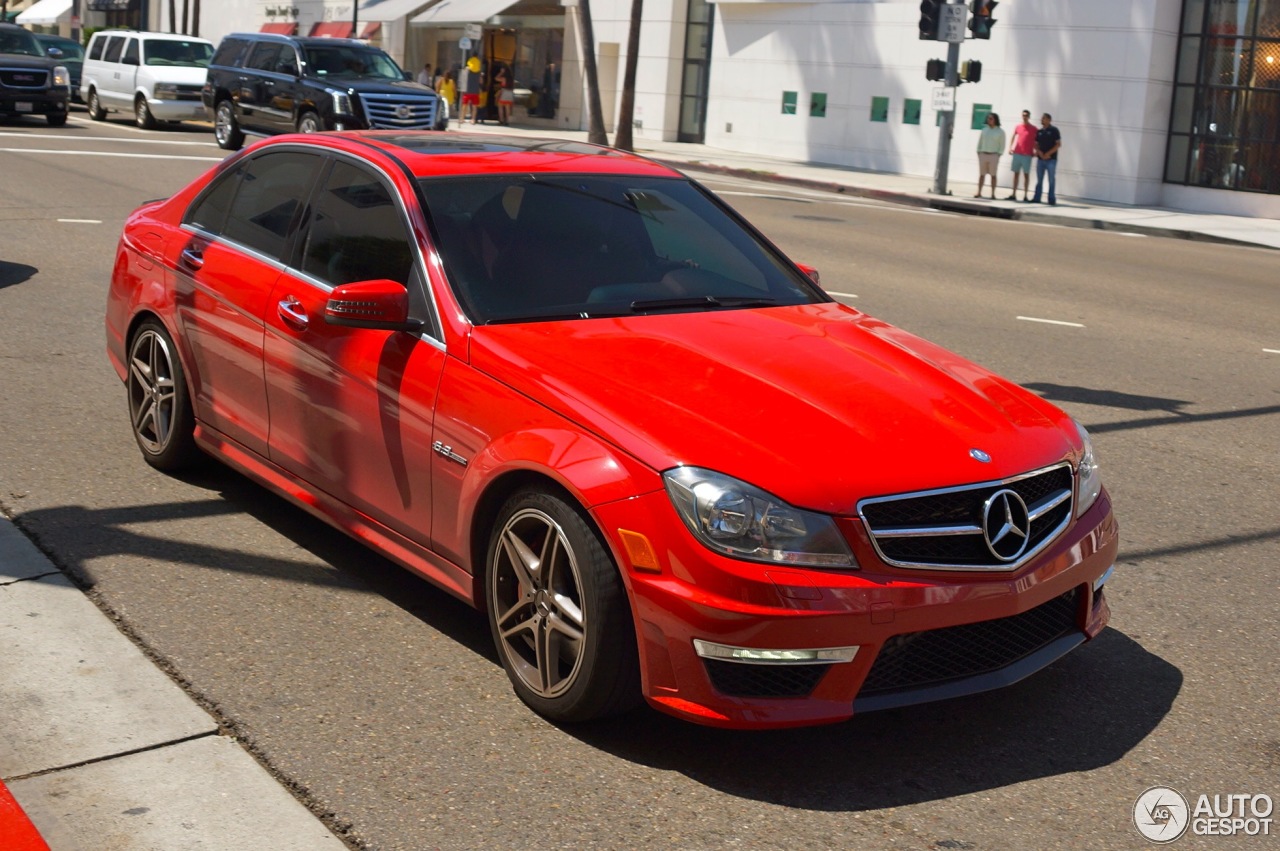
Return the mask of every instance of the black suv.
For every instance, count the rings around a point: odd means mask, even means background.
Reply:
[[[295,37],[256,33],[225,36],[210,63],[202,95],[203,103],[213,117],[218,146],[235,150],[243,144],[245,132],[259,135],[330,130],[383,128],[387,129],[444,130],[448,122],[448,107],[432,88],[407,80],[404,72],[386,53],[362,42],[348,39]]]
[[[67,122],[70,93],[70,74],[65,64],[49,58],[45,51],[30,32],[16,25],[0,23],[0,114],[5,117],[27,115],[44,115],[50,126],[62,126]]]

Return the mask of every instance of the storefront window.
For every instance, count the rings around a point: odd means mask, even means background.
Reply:
[[[1244,191],[1280,193],[1280,0],[1185,0],[1171,119],[1165,178],[1167,182]]]

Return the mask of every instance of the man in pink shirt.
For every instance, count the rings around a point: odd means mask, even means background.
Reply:
[[[1016,200],[1020,172],[1022,176],[1023,192],[1023,201],[1028,201],[1031,161],[1034,154],[1037,129],[1030,121],[1030,111],[1022,110],[1022,122],[1013,129],[1010,153],[1012,155],[1013,191],[1005,200]]]

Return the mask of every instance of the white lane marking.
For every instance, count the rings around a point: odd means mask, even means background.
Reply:
[[[1276,354],[1280,354],[1280,350],[1274,349],[1264,348],[1262,352]]]
[[[1083,328],[1086,326],[1080,323],[1064,321],[1024,316],[1017,316],[1016,319],[1031,322],[1056,325],[1070,327]]]
[[[828,290],[828,294],[834,296],[839,297],[843,297],[855,299],[859,297],[855,294],[832,291]]]
[[[102,136],[86,136],[74,137],[66,135],[50,134],[29,134],[6,132],[0,132],[0,137],[18,137],[30,139],[54,139],[64,142],[119,142],[129,144],[148,144],[210,147],[213,143],[209,141],[191,141],[156,139],[130,139]]]
[[[59,150],[49,150],[14,148],[0,148],[0,152],[86,156],[95,156],[152,159],[159,160],[181,160],[221,162],[225,157],[207,157],[176,155],[112,152]]]
[[[55,220],[60,223],[72,223],[95,224],[103,224],[102,220],[86,219],[59,218]]]

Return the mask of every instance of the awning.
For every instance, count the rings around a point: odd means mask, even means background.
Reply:
[[[280,23],[266,23],[261,27],[260,32],[267,33],[285,35],[295,35],[297,31],[297,22],[282,22]]]
[[[382,26],[382,22],[367,23],[359,38],[365,40],[372,39],[380,30]]]
[[[516,0],[443,0],[414,18],[410,22],[416,25],[453,26],[471,23],[481,23],[515,5]]]
[[[355,28],[351,21],[331,21],[316,23],[308,34],[312,37],[350,38]]]
[[[377,3],[361,4],[359,15],[360,20],[381,23],[397,21],[417,13],[430,4],[434,0],[382,0]]]
[[[49,26],[58,24],[61,19],[68,18],[72,4],[72,0],[39,0],[35,4],[17,15],[15,22],[20,25]]]

